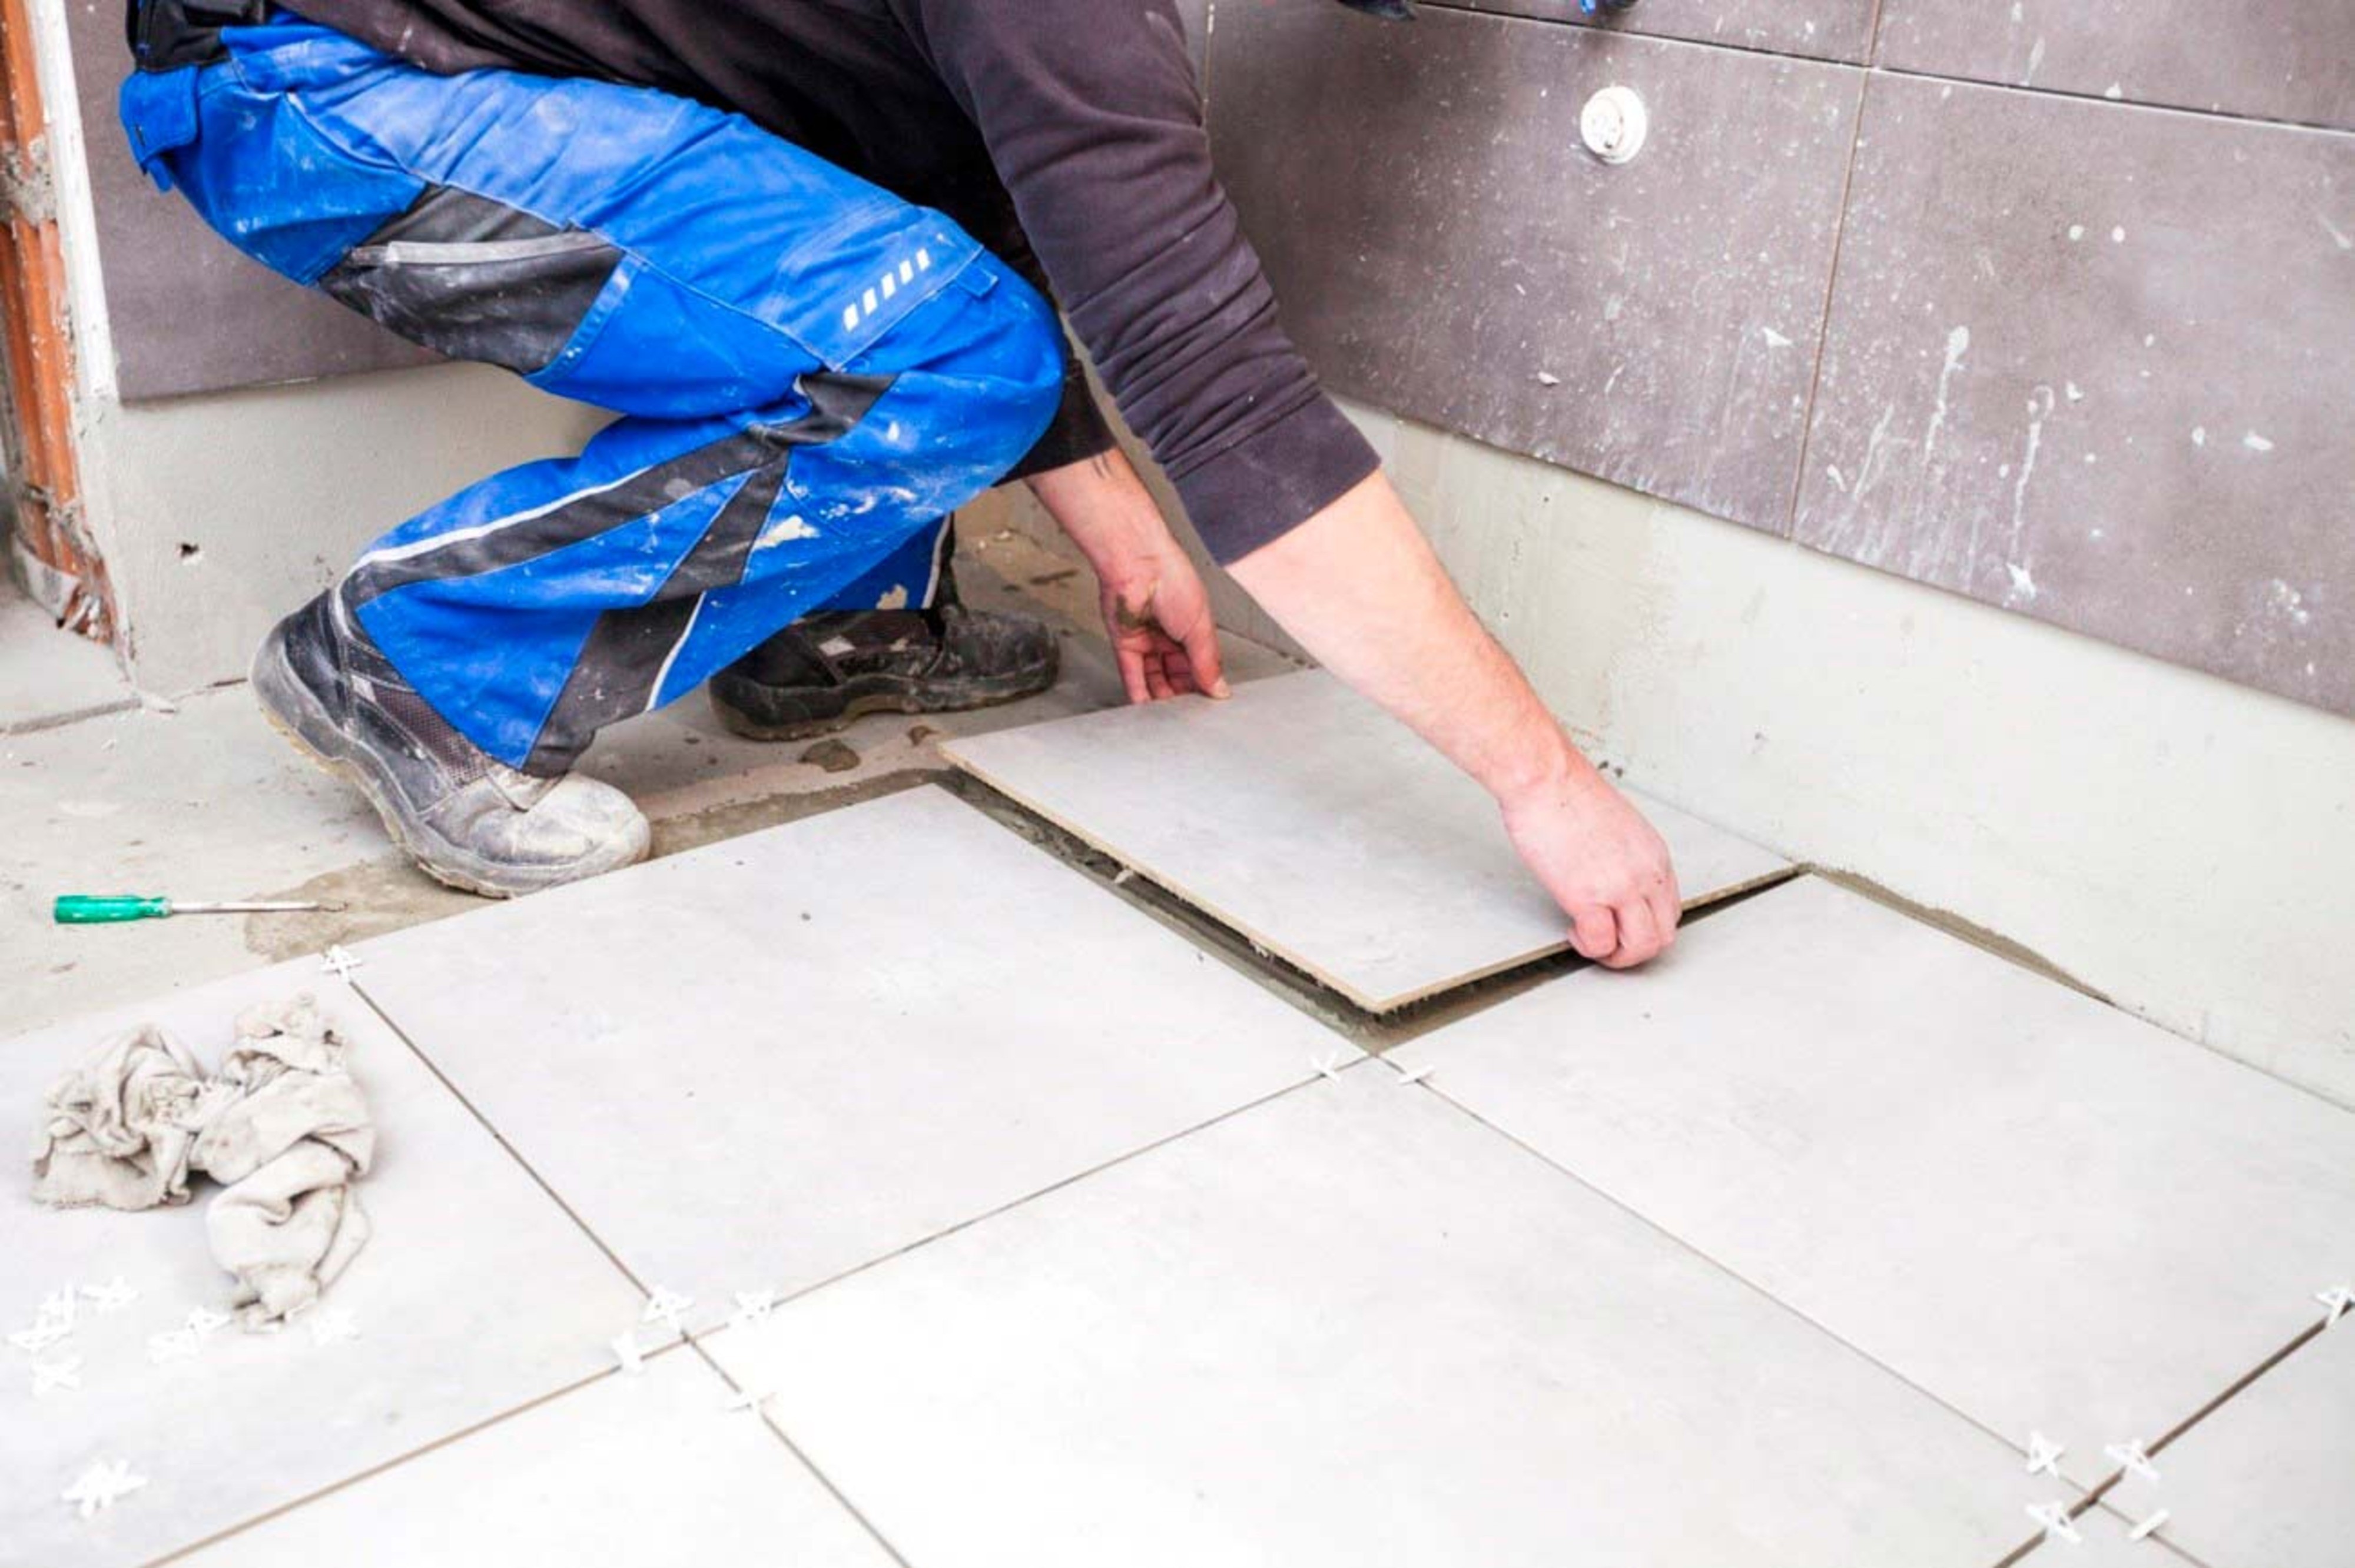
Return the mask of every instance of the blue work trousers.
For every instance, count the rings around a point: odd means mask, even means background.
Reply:
[[[140,162],[244,253],[450,356],[504,366],[540,388],[621,413],[577,458],[528,463],[481,481],[370,544],[337,586],[346,609],[435,708],[487,753],[537,774],[569,768],[601,726],[668,702],[813,609],[927,603],[950,513],[1020,461],[1050,423],[1062,390],[1062,339],[1042,298],[940,213],[914,207],[732,115],[650,90],[496,70],[436,77],[328,29],[285,16],[224,33],[225,60],[127,82],[122,113]]]

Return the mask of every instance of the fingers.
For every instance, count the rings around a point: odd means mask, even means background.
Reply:
[[[1193,674],[1196,689],[1214,698],[1224,699],[1231,694],[1224,676],[1222,652],[1214,619],[1206,613],[1198,617],[1195,625],[1183,638],[1183,652]]]
[[[1662,940],[1651,905],[1641,897],[1632,898],[1614,911],[1618,939],[1615,950],[1598,960],[1614,969],[1630,969],[1650,960],[1660,951]]]
[[[1594,905],[1572,910],[1572,947],[1582,956],[1596,961],[1607,960],[1620,944],[1614,914],[1607,906]]]
[[[1673,946],[1681,917],[1680,906],[1671,879],[1669,884],[1655,890],[1649,899],[1662,952]]]
[[[1126,699],[1131,705],[1139,705],[1148,702],[1151,696],[1146,668],[1146,650],[1122,639],[1114,641],[1114,649]]]

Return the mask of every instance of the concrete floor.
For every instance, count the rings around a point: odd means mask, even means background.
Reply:
[[[480,901],[434,884],[390,849],[374,815],[346,789],[313,768],[268,728],[242,685],[221,688],[173,705],[141,704],[102,650],[59,634],[30,606],[0,599],[0,821],[11,828],[0,843],[0,1035],[478,907]],[[1063,674],[1049,694],[995,710],[924,719],[871,715],[821,747],[750,743],[726,733],[699,695],[605,731],[584,766],[637,798],[654,822],[658,857],[864,799],[945,770],[932,739],[1082,712],[1119,702],[1119,683],[1096,621],[1091,577],[1019,534],[1004,531],[969,541],[961,575],[971,603],[1046,616],[1063,633]],[[197,917],[104,927],[57,927],[48,917],[51,899],[65,892],[165,894],[188,899],[316,899],[346,905],[340,915]],[[1242,679],[1296,667],[1279,654],[1230,634],[1231,673]]]

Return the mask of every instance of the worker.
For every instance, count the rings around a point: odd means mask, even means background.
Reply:
[[[1359,433],[1325,395],[1278,325],[1274,299],[1214,173],[1175,0],[132,0],[123,122],[139,163],[245,254],[449,356],[506,366],[538,387],[620,414],[574,458],[528,463],[485,479],[395,526],[264,641],[253,684],[274,723],[364,790],[396,839],[435,877],[490,895],[527,893],[639,860],[649,826],[625,795],[573,769],[598,729],[705,684],[732,727],[757,735],[799,734],[879,704],[917,711],[1011,697],[1052,679],[1052,638],[1034,623],[966,610],[946,590],[950,514],[1001,479],[1021,478],[1091,564],[1130,699],[1228,694],[1204,585],[1095,408],[1050,297],[1173,484],[1209,552],[1321,663],[1424,736],[1491,791],[1522,859],[1568,914],[1577,951],[1621,968],[1650,959],[1673,938],[1679,902],[1667,849],[1650,825],[1580,753],[1456,592]],[[1374,16],[1403,13],[1401,0],[1337,0]]]

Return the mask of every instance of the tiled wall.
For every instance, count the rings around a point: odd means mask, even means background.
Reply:
[[[2344,714],[2355,714],[2355,6],[2345,0],[2270,0],[2199,7],[2171,0],[1882,0],[1876,26],[1870,0],[1643,0],[1621,23],[1587,25],[1572,0],[1426,5],[1412,26],[1374,23],[1324,0],[1220,0],[1211,37],[1211,123],[1221,171],[1273,276],[1290,329],[1333,386],[1407,415],[1863,562]],[[1646,99],[1651,140],[1634,163],[1607,166],[1583,150],[1577,117],[1593,91],[1616,82]]]
[[[2355,714],[2355,0],[1646,0],[1604,26],[1584,21],[1574,0],[1469,0],[1387,26],[1323,0],[1180,0],[1206,52],[1220,167],[1275,280],[1290,328],[1333,386],[1407,415],[1834,553],[2343,713]],[[420,362],[420,352],[241,259],[137,175],[112,122],[120,17],[96,0],[70,7],[122,393],[134,399]],[[1634,163],[1606,166],[1580,144],[1580,107],[1614,82],[1646,98],[1652,136]]]

